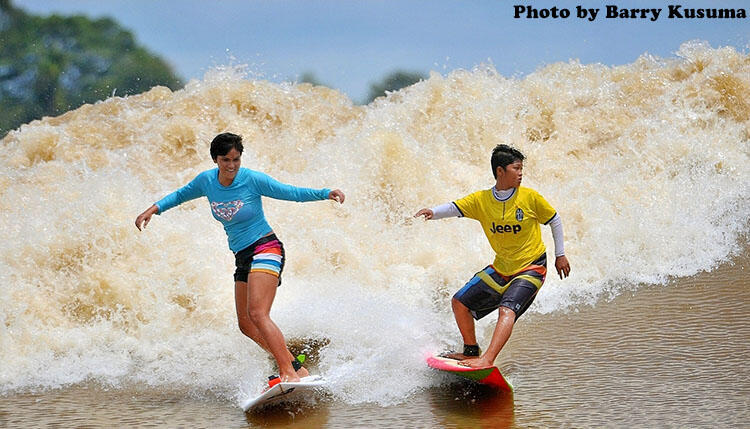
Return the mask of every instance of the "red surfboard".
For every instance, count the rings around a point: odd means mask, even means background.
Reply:
[[[458,364],[459,360],[441,356],[430,355],[426,359],[427,365],[432,368],[443,371],[449,372],[473,381],[493,387],[499,390],[513,392],[513,387],[504,377],[496,366],[490,366],[479,368],[474,368],[461,365]]]

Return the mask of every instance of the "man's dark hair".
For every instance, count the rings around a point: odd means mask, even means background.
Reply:
[[[504,144],[500,144],[495,147],[492,152],[491,161],[493,176],[497,179],[497,168],[501,167],[504,169],[510,164],[514,163],[516,161],[523,161],[525,158],[521,152],[510,146]]]
[[[243,151],[242,137],[232,133],[225,132],[218,135],[212,140],[210,148],[210,153],[213,160],[216,161],[217,157],[225,155],[234,148],[241,154]]]

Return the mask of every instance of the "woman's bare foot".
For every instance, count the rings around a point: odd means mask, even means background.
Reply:
[[[297,375],[301,378],[303,378],[309,376],[309,372],[308,371],[305,367],[301,367],[300,369],[296,371]]]
[[[298,376],[296,372],[288,373],[283,372],[280,374],[280,378],[282,382],[298,382],[300,381],[300,377]]]

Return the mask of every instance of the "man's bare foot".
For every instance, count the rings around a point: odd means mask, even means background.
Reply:
[[[475,368],[481,368],[486,367],[493,366],[493,362],[485,358],[481,357],[474,357],[472,358],[464,359],[459,362],[459,365]]]
[[[454,352],[452,353],[442,354],[439,356],[443,357],[456,360],[464,360],[469,358],[469,357],[459,352]]]

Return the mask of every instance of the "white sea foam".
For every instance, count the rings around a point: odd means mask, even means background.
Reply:
[[[507,79],[488,66],[431,78],[366,106],[355,106],[343,94],[321,87],[272,83],[248,79],[240,67],[218,70],[176,92],[160,87],[138,96],[111,99],[23,126],[1,141],[0,216],[3,240],[0,250],[0,392],[53,387],[89,380],[115,386],[133,383],[234,397],[239,392],[252,393],[273,369],[265,353],[238,332],[233,303],[233,261],[220,225],[212,219],[205,201],[193,201],[158,217],[140,234],[133,225],[134,217],[154,201],[212,166],[207,143],[218,132],[232,131],[245,136],[244,166],[264,171],[285,182],[310,187],[339,187],[347,193],[346,204],[265,201],[266,216],[287,248],[288,262],[272,315],[288,338],[325,338],[317,369],[330,380],[332,397],[348,402],[397,403],[414,390],[439,382],[423,366],[422,353],[458,346],[459,340],[449,308],[449,296],[494,257],[477,223],[462,218],[427,222],[411,218],[418,209],[447,202],[492,185],[488,156],[496,143],[512,143],[526,154],[524,184],[540,191],[562,215],[572,274],[562,282],[552,270],[531,312],[565,311],[652,283],[711,269],[737,252],[748,231],[750,183],[750,60],[745,54],[695,43],[683,45],[678,59],[665,60],[646,56],[629,65],[614,68],[570,62],[550,65],[522,79]],[[551,234],[543,227],[545,242],[551,247]],[[494,321],[482,320],[480,334]]]

